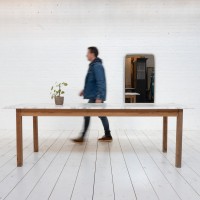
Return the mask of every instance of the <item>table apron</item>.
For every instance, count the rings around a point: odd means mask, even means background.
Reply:
[[[115,117],[123,116],[127,117],[136,116],[140,117],[139,116],[143,117],[148,116],[156,117],[163,116],[172,116],[176,117],[177,116],[180,109],[134,109],[136,110],[130,109],[17,109],[19,112],[20,116],[117,116]]]

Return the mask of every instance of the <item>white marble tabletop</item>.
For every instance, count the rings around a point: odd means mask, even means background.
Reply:
[[[141,95],[139,93],[133,92],[126,92],[125,95]]]
[[[26,104],[22,104],[12,105],[4,107],[4,109],[183,109],[183,106],[175,104],[166,104],[146,103],[123,103],[119,104],[97,103],[89,103],[69,104],[67,103],[63,105],[56,105],[53,103],[37,103],[33,104],[25,103]]]

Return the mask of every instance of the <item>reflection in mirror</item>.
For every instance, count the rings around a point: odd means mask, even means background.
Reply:
[[[150,54],[134,54],[130,55],[127,55],[125,59],[125,103],[153,103],[154,101],[154,87],[155,67],[154,56]]]

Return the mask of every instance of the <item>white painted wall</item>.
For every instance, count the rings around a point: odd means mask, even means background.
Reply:
[[[184,105],[195,109],[185,111],[184,129],[200,129],[200,92],[199,88],[200,72],[200,0],[194,0],[144,0],[140,1],[132,0],[88,0],[84,1],[78,0],[37,0],[33,1],[21,0],[0,0],[0,90],[1,94],[0,101],[1,107],[11,104],[27,102],[50,102],[49,87],[56,81],[67,81],[69,85],[66,91],[65,102],[84,102],[77,94],[82,87],[88,64],[85,58],[86,48],[91,45],[97,46],[100,50],[100,56],[104,61],[107,75],[108,89],[108,103],[123,102],[124,72],[124,59],[126,54],[135,53],[151,53],[155,55],[156,67],[156,103],[174,102]],[[111,128],[127,128],[158,129],[162,126],[161,119],[153,118],[127,119],[111,118]],[[39,126],[44,129],[69,129],[82,127],[82,118],[41,118]],[[1,109],[0,114],[0,128],[15,128],[15,112]],[[94,118],[92,128],[101,127],[100,121]],[[25,120],[24,125],[27,129],[31,128],[31,118]],[[170,128],[174,128],[174,119],[172,124]]]

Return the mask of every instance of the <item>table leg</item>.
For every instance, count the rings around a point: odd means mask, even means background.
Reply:
[[[182,154],[182,131],[183,127],[182,129],[183,125],[183,111],[182,109],[178,111],[177,119],[176,132],[176,158],[175,163],[177,164],[175,164],[177,168],[181,168]]]
[[[163,152],[167,152],[167,141],[168,127],[168,118],[164,116],[163,119],[163,143],[162,150]]]
[[[136,96],[133,97],[133,102],[136,103]]]
[[[22,127],[22,116],[20,114],[21,110],[19,109],[17,109],[16,112],[16,136],[17,152],[17,166],[19,167],[23,165],[23,142]]]
[[[33,138],[34,148],[34,152],[38,152],[38,117],[37,116],[33,116]]]

